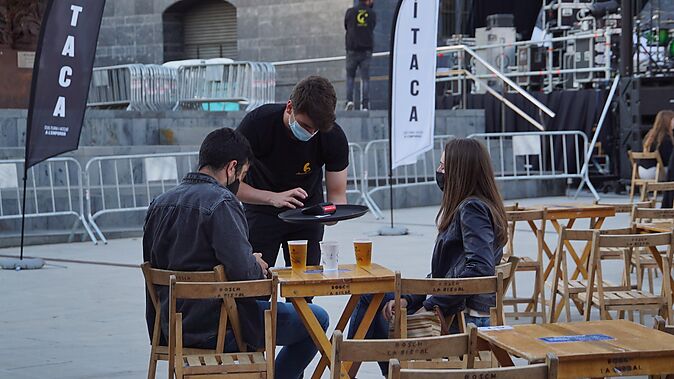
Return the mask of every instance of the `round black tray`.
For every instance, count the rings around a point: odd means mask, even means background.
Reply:
[[[282,220],[289,223],[297,223],[301,224],[308,223],[327,223],[357,218],[368,212],[367,206],[346,204],[347,205],[336,205],[336,212],[330,215],[314,216],[316,215],[307,215],[302,213],[303,209],[294,209],[282,212],[277,216]]]

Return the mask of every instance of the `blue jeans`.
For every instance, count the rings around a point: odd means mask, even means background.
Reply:
[[[361,104],[363,108],[369,108],[369,97],[370,65],[372,57],[372,51],[357,51],[347,50],[346,55],[346,81],[347,101],[353,101],[354,85],[355,76],[358,68],[360,68],[361,80],[363,85],[361,97]]]
[[[275,358],[275,378],[282,379],[294,379],[301,378],[305,369],[309,364],[318,351],[299,315],[294,308],[292,304],[278,302],[277,310],[276,342],[278,346],[284,346]],[[326,331],[329,325],[329,316],[323,308],[313,304],[308,304],[324,331]],[[225,350],[229,352],[237,351],[235,340],[228,335],[227,344]],[[258,301],[258,305],[262,313],[269,309],[271,303],[267,301]]]

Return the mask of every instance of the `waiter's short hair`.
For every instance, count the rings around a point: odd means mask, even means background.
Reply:
[[[235,159],[238,163],[236,169],[236,174],[240,173],[241,169],[248,163],[252,162],[253,154],[251,147],[245,136],[236,130],[224,127],[213,131],[208,134],[202,143],[199,152],[199,170],[207,166],[215,170],[219,170]]]
[[[301,81],[294,87],[290,96],[294,111],[299,114],[306,114],[313,122],[315,127],[322,132],[327,132],[333,127],[335,122],[336,94],[333,85],[325,78],[318,76],[309,76]]]

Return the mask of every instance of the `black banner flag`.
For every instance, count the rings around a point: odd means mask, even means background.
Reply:
[[[25,158],[26,162],[25,170],[44,160],[62,153],[77,149],[79,142],[95,55],[96,47],[105,0],[50,0],[46,9],[42,24],[33,75],[27,125]]]

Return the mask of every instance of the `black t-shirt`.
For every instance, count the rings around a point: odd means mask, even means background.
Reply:
[[[297,141],[283,122],[284,104],[268,104],[259,107],[246,115],[237,129],[249,140],[255,159],[244,181],[256,189],[277,192],[283,192],[300,186],[310,196],[302,202],[306,206],[323,202],[322,168],[332,172],[342,171],[347,168],[349,156],[348,141],[341,127],[335,123],[334,127],[327,133],[319,132],[307,142]],[[266,205],[256,205],[246,204],[246,210],[275,214],[285,210]]]
[[[346,50],[361,51],[369,51],[373,50],[374,42],[373,32],[376,24],[376,14],[373,9],[366,6],[361,2],[357,6],[348,9],[345,14],[344,25],[346,30],[345,41]]]

